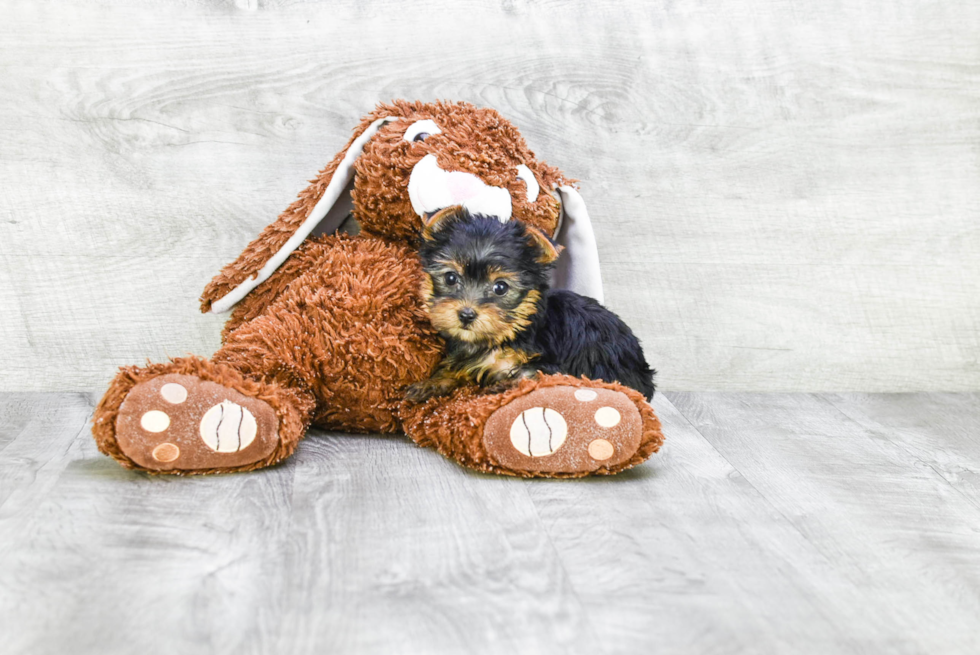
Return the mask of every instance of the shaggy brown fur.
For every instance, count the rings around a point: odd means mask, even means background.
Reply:
[[[421,224],[410,203],[406,185],[411,167],[427,154],[435,154],[442,169],[471,172],[489,184],[510,190],[514,217],[554,235],[560,206],[547,190],[571,181],[534,157],[515,128],[493,111],[461,103],[415,103],[400,101],[380,106],[361,121],[351,141],[381,115],[407,119],[384,125],[368,143],[355,165],[354,214],[362,229],[358,237],[339,235],[307,239],[272,276],[239,302],[223,331],[223,345],[210,361],[190,356],[167,363],[121,369],[95,411],[93,433],[101,450],[129,468],[140,468],[117,444],[115,429],[120,406],[136,384],[167,373],[184,373],[221,384],[268,403],[277,412],[281,444],[269,457],[245,466],[182,471],[196,473],[254,469],[273,464],[292,453],[309,423],[343,431],[407,432],[416,443],[433,447],[463,464],[481,470],[525,476],[575,477],[589,472],[515,471],[497,465],[480,440],[486,420],[497,409],[534,389],[557,385],[617,389],[634,401],[643,419],[641,447],[627,462],[612,468],[599,468],[595,473],[611,473],[644,460],[662,443],[659,423],[644,399],[628,388],[562,376],[541,376],[495,396],[468,389],[415,406],[404,401],[406,387],[429,377],[441,357],[443,344],[429,323],[419,294],[421,271],[416,249]],[[203,312],[245,279],[256,274],[304,220],[323,193],[343,156],[342,151],[325,167],[298,199],[207,286],[200,301]],[[408,121],[432,117],[444,130],[420,143],[402,139]],[[516,165],[525,163],[534,173],[543,189],[536,203],[527,202],[524,182],[516,178]]]
[[[319,238],[305,250],[311,265],[278,295],[263,313],[228,333],[223,347],[214,356],[214,361],[230,364],[250,377],[275,380],[280,384],[290,378],[293,386],[309,390],[318,403],[313,423],[325,428],[359,432],[398,432],[401,428],[397,414],[406,386],[428,375],[440,358],[442,343],[429,323],[417,291],[422,273],[415,252],[404,245],[397,245],[370,238],[339,235]]]

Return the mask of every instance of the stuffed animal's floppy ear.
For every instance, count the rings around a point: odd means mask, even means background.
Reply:
[[[590,219],[584,201],[576,190],[570,186],[562,186],[557,188],[561,209],[560,223],[556,233],[555,242],[564,248],[553,274],[553,288],[570,290],[603,302],[603,291],[597,246]]]
[[[314,230],[321,234],[335,231],[345,217],[345,212],[329,211],[341,200],[346,200],[345,193],[354,175],[354,164],[368,142],[384,124],[398,118],[380,117],[369,123],[365,119],[347,145],[324,169],[307,189],[300,193],[299,198],[255,239],[251,242],[237,259],[222,270],[206,287],[201,298],[201,311],[219,313],[228,311],[258,285],[265,281]],[[320,225],[324,220],[333,221],[335,225]]]
[[[554,243],[539,229],[529,225],[526,229],[527,234],[532,243],[538,248],[540,254],[537,259],[538,262],[544,264],[550,264],[554,262],[558,259],[563,247]]]

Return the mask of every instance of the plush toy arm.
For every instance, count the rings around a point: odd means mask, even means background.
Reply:
[[[206,287],[201,298],[201,311],[219,313],[227,311],[273,274],[276,270],[321,222],[344,192],[354,173],[353,164],[370,138],[388,119],[371,115],[362,122],[345,148],[331,161],[278,219],[262,231],[258,238],[252,241],[235,261],[227,265]],[[321,226],[320,232],[332,231]]]

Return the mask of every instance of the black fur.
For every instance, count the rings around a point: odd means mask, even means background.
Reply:
[[[595,300],[570,291],[548,290],[545,295],[543,319],[533,336],[534,348],[541,354],[534,362],[535,368],[547,373],[561,373],[608,381],[615,381],[637,390],[650,400],[655,392],[654,372],[647,363],[639,341],[627,325],[615,314],[601,305]]]
[[[598,380],[615,381],[637,390],[649,400],[653,397],[655,371],[648,365],[639,342],[628,326],[615,314],[594,300],[569,291],[548,289],[548,280],[552,263],[542,263],[544,253],[523,223],[513,220],[503,223],[495,219],[460,211],[425,234],[420,249],[423,267],[434,284],[429,306],[447,300],[465,303],[479,311],[492,303],[513,324],[532,290],[541,294],[526,325],[504,341],[463,341],[446,333],[449,360],[460,361],[465,353],[475,356],[492,346],[513,348],[532,355],[529,368],[548,373],[561,373]],[[516,278],[506,296],[498,297],[493,293],[490,270],[511,272]],[[463,278],[450,287],[444,283],[446,261],[458,263]]]

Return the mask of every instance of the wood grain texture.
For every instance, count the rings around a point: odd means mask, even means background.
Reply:
[[[286,463],[260,472],[204,478],[165,478],[126,471],[98,452],[87,432],[94,394],[0,394],[0,631],[3,655],[152,653],[444,654],[471,653],[927,653],[972,654],[980,637],[980,532],[980,440],[980,394],[794,394],[673,393],[654,397],[668,439],[661,455],[617,477],[567,481],[525,480],[473,474],[403,438],[312,433]]]
[[[820,2],[543,2],[291,2],[179,0],[119,3],[58,0],[6,1],[0,26],[0,255],[0,390],[50,390],[103,388],[117,366],[189,352],[207,355],[217,347],[220,318],[196,315],[196,299],[209,278],[282,210],[346,140],[355,121],[380,100],[454,98],[495,107],[518,124],[536,153],[580,180],[597,229],[608,304],[636,328],[667,389],[796,390],[974,390],[980,388],[980,157],[980,4],[965,2],[920,1]]]
[[[774,510],[833,565],[842,586],[834,604],[847,610],[867,640],[874,632],[891,637],[881,644],[893,652],[965,652],[977,639],[975,618],[980,612],[980,560],[977,556],[978,501],[929,463],[961,444],[964,429],[974,436],[969,448],[958,448],[957,469],[975,472],[980,460],[976,437],[980,429],[980,397],[909,395],[894,397],[853,398],[848,396],[671,394],[671,400],[708,442],[766,497]],[[912,446],[928,439],[938,451],[922,459]],[[960,436],[943,428],[949,424],[959,425]],[[860,598],[874,598],[881,602],[861,603]],[[908,423],[913,415],[917,430]]]

